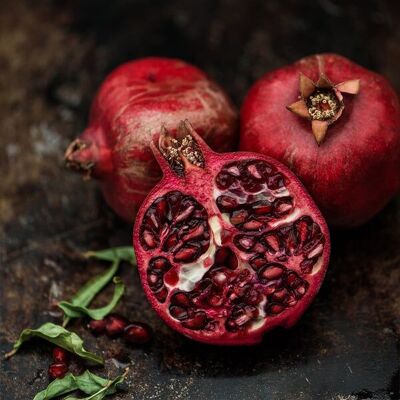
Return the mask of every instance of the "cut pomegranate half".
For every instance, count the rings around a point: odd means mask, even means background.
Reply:
[[[326,223],[313,201],[300,182],[285,166],[274,159],[253,153],[244,152],[220,154],[213,152],[193,130],[189,122],[182,122],[174,138],[164,129],[160,136],[158,146],[151,146],[164,174],[162,181],[152,190],[140,209],[134,231],[134,247],[141,279],[145,292],[153,307],[169,326],[190,338],[211,344],[232,345],[252,344],[260,342],[264,333],[277,326],[290,327],[297,321],[310,304],[321,286],[328,264],[330,249],[330,240]]]

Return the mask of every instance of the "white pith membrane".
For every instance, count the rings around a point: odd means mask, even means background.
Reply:
[[[179,308],[179,317],[171,315],[176,321],[188,329],[200,331],[205,335],[238,335],[258,330],[269,320],[283,316],[306,295],[309,287],[306,277],[317,274],[323,264],[323,252],[325,240],[318,225],[309,214],[309,208],[306,203],[302,204],[302,198],[296,199],[291,195],[289,178],[285,177],[264,161],[254,160],[245,160],[225,164],[218,175],[225,174],[233,183],[224,187],[216,183],[213,194],[213,199],[221,212],[207,217],[206,210],[197,212],[207,218],[209,244],[199,256],[190,262],[174,262],[174,256],[181,247],[175,247],[174,252],[162,250],[169,233],[162,232],[159,244],[151,248],[154,255],[149,259],[147,274],[150,283],[155,269],[151,266],[152,260],[163,257],[169,261],[168,270],[162,274],[163,285],[161,290],[158,286],[152,292],[156,294],[163,290],[169,292],[158,302],[165,304],[166,313]],[[236,255],[237,267],[231,268],[216,263],[216,253],[221,249],[228,249]],[[208,299],[199,301],[201,289],[197,286],[211,279],[212,285]],[[214,305],[207,303],[218,286],[216,279],[221,279],[225,282],[216,294],[224,301],[220,304]],[[190,299],[191,306],[182,306],[171,300],[176,293],[182,293]],[[237,204],[229,212],[220,200],[227,196]],[[264,211],[256,215],[253,208],[260,204],[265,207]],[[200,323],[189,324],[196,316],[205,313],[207,318],[201,315]],[[184,219],[179,219],[181,232],[187,231]],[[261,267],[253,269],[254,260],[261,258]],[[164,279],[172,270],[177,280]],[[265,165],[262,177],[255,165]],[[222,275],[205,275],[224,268]],[[307,268],[302,268],[302,262],[310,262]],[[271,183],[263,178],[267,175],[271,175]],[[182,193],[183,197],[190,198],[203,208],[196,200]],[[224,243],[225,235],[231,236],[230,240]],[[253,299],[250,304],[246,302],[246,296]],[[188,309],[193,313],[184,319]],[[153,281],[160,283],[160,274]],[[173,220],[167,228],[173,230]],[[187,205],[180,215],[188,212]],[[257,183],[252,187],[251,178]],[[145,232],[147,228],[142,228],[141,235]],[[243,208],[247,214],[241,215]],[[246,289],[245,295],[239,294]],[[264,240],[267,235],[269,242]]]

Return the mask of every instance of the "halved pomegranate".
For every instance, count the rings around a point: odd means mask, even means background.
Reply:
[[[328,265],[330,249],[330,240],[326,223],[313,201],[300,182],[285,166],[274,159],[253,153],[244,152],[220,154],[213,152],[195,132],[188,122],[182,122],[173,138],[164,128],[160,136],[157,148],[152,142],[152,149],[164,173],[163,179],[149,194],[139,211],[134,230],[134,247],[143,287],[152,306],[170,327],[193,339],[211,344],[230,345],[254,344],[261,341],[264,332],[277,326],[290,327],[300,318],[319,290]]]

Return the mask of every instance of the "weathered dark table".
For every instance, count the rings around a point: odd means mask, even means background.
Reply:
[[[7,351],[22,328],[59,320],[51,308],[55,301],[67,298],[90,277],[104,268],[100,263],[84,261],[79,255],[81,251],[130,243],[130,228],[117,219],[104,203],[94,182],[83,183],[80,177],[63,169],[62,154],[67,144],[84,126],[91,98],[106,73],[123,61],[147,55],[160,55],[181,57],[202,67],[223,85],[239,105],[250,84],[264,72],[314,52],[336,51],[386,75],[400,92],[400,3],[396,0],[351,2],[330,0],[309,1],[174,1],[74,0],[55,1],[1,0],[0,5],[0,155],[1,179],[0,190],[1,322],[0,326],[1,354]],[[299,324],[290,331],[276,331],[267,335],[262,345],[251,348],[216,348],[190,342],[166,328],[149,307],[141,290],[136,271],[127,265],[123,266],[123,276],[130,288],[118,310],[132,319],[147,320],[155,329],[155,341],[148,349],[129,349],[117,340],[95,339],[78,322],[71,326],[88,341],[88,347],[102,353],[107,359],[106,372],[114,376],[118,370],[115,360],[131,364],[126,393],[117,394],[117,399],[399,399],[400,267],[400,201],[399,197],[370,223],[356,230],[333,233],[333,254],[329,272],[319,296]],[[1,400],[28,399],[47,385],[47,367],[50,361],[50,347],[34,341],[8,362],[1,361]]]

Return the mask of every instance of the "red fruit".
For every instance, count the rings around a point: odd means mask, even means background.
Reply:
[[[104,333],[106,328],[107,323],[108,322],[104,319],[100,320],[92,320],[89,322],[88,327],[92,333],[96,334],[96,335]]]
[[[105,318],[106,323],[105,330],[106,334],[111,337],[117,336],[122,334],[126,326],[128,325],[128,321],[124,318],[118,315],[114,314],[110,315]]]
[[[382,76],[367,70],[343,57],[333,54],[322,54],[305,58],[293,64],[268,73],[251,88],[244,102],[241,112],[241,127],[240,150],[253,150],[276,158],[291,168],[308,189],[325,216],[331,225],[347,227],[358,225],[370,219],[392,198],[400,186],[400,108],[398,98],[389,84]]]
[[[182,118],[188,118],[196,129],[212,148],[222,151],[231,150],[237,145],[237,114],[223,90],[198,68],[179,60],[162,58],[147,58],[127,63],[117,68],[106,78],[93,102],[88,126],[79,138],[72,142],[65,155],[67,165],[84,172],[86,176],[92,176],[99,179],[104,196],[109,205],[123,218],[132,222],[139,206],[149,191],[161,179],[161,173],[149,147],[153,135],[159,134],[161,126],[165,125],[168,129],[174,129]]]
[[[68,364],[68,355],[67,351],[62,348],[58,347],[55,347],[52,353],[53,359],[55,362],[56,363],[61,363]]]
[[[329,233],[325,221],[311,198],[296,177],[282,164],[271,158],[253,153],[214,153],[193,130],[186,121],[181,124],[174,139],[165,130],[160,136],[158,149],[152,144],[153,151],[164,173],[163,179],[150,193],[139,210],[134,230],[133,242],[141,279],[145,292],[153,307],[170,327],[193,339],[208,343],[226,345],[254,344],[260,341],[264,332],[278,326],[290,327],[298,320],[314,298],[323,280],[328,264],[330,245]]]
[[[61,362],[57,362],[50,365],[48,371],[49,379],[52,380],[59,378],[63,378],[66,374],[68,372],[68,368],[66,364]]]
[[[138,322],[131,322],[124,330],[124,338],[127,343],[132,344],[145,344],[149,342],[151,338],[151,331],[150,327],[146,324]]]

